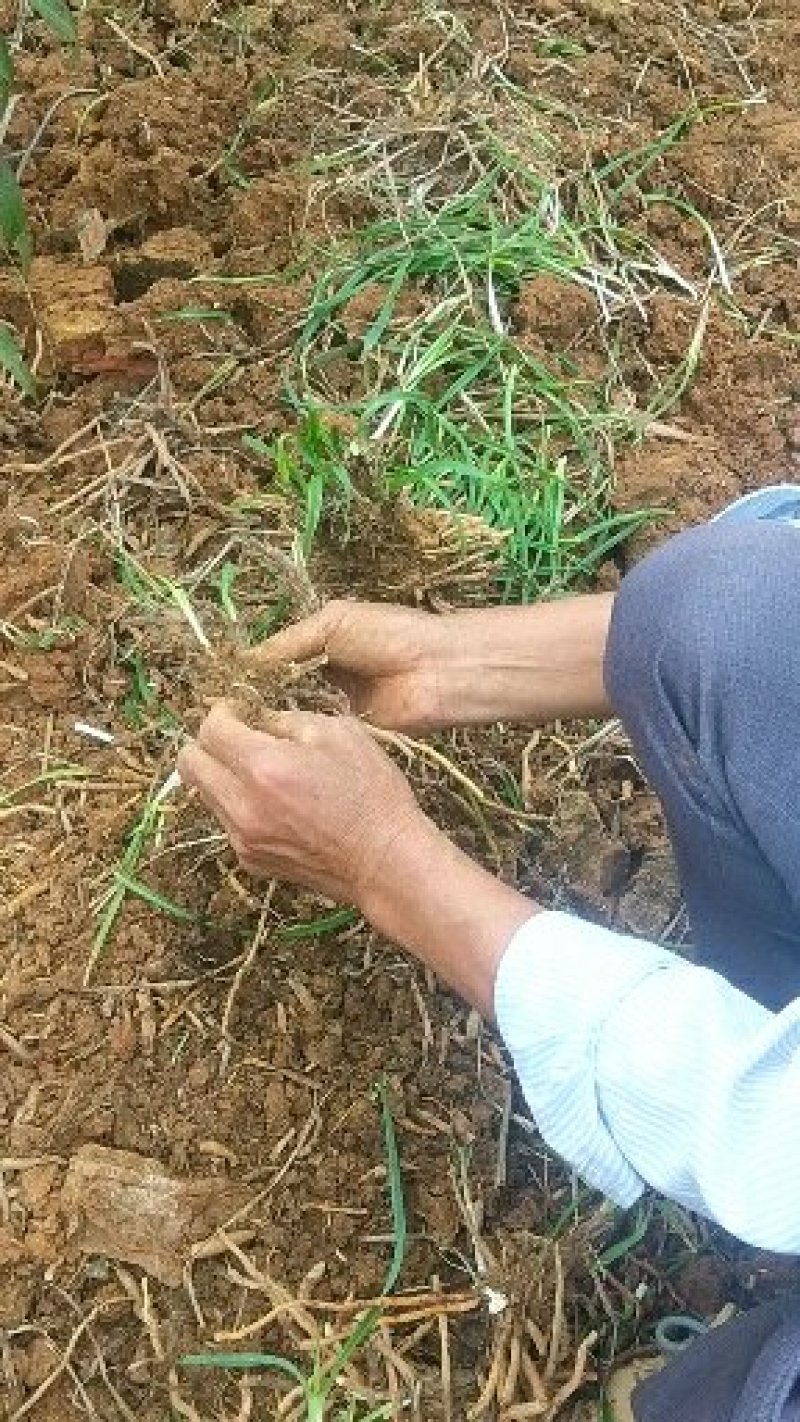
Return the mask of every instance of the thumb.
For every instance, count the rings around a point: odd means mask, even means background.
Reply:
[[[330,602],[317,612],[280,631],[261,644],[246,651],[243,657],[255,667],[269,668],[292,662],[303,663],[325,654],[341,619],[343,610],[341,603]]]

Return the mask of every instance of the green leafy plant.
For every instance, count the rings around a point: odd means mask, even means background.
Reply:
[[[194,916],[186,909],[155,891],[139,877],[140,867],[151,845],[156,842],[163,826],[165,814],[165,786],[148,799],[129,833],[123,853],[112,871],[112,884],[102,906],[85,974],[85,982],[90,979],[98,960],[108,943],[116,926],[127,896],[137,897],[159,912],[180,922],[191,922]]]
[[[346,539],[354,487],[348,464],[343,435],[315,409],[305,411],[296,431],[282,435],[269,444],[252,435],[244,435],[243,440],[246,449],[271,463],[277,486],[299,500],[303,508],[303,521],[300,543],[303,554],[308,554],[318,533],[324,515],[342,517]]]
[[[22,629],[15,624],[0,620],[0,636],[6,639],[10,645],[28,650],[49,651],[74,639],[87,626],[82,618],[74,616],[68,616],[43,628],[34,630]]]
[[[25,360],[13,330],[7,324],[0,324],[0,364],[7,372],[11,378],[26,395],[32,398],[36,395],[36,381]]]
[[[0,36],[0,116],[4,113],[7,107],[14,84],[14,66],[11,50],[6,39]]]
[[[118,579],[134,601],[144,604],[161,604],[170,602],[179,610],[191,629],[196,639],[204,649],[209,650],[211,644],[186,591],[180,583],[149,570],[125,548],[119,547],[116,553],[116,570]]]
[[[33,252],[33,242],[21,190],[15,174],[8,162],[4,160],[0,163],[0,236],[7,253],[13,259],[18,261],[24,273],[28,272]]]
[[[238,571],[237,565],[227,560],[220,570],[218,582],[218,593],[220,605],[225,616],[235,624],[238,620],[238,614],[233,597],[233,589]]]
[[[62,0],[29,0],[30,7],[62,43],[69,44],[75,43],[77,39],[77,33],[74,18],[67,4]]]
[[[655,246],[646,217],[654,204],[676,204],[670,192],[649,189],[651,171],[699,117],[691,108],[654,141],[558,182],[549,153],[533,146],[524,160],[486,125],[475,124],[483,172],[454,192],[411,180],[408,162],[396,172],[388,158],[377,170],[364,143],[364,187],[387,214],[352,236],[325,264],[316,281],[286,381],[286,396],[298,415],[297,431],[268,446],[249,435],[248,445],[272,460],[277,480],[296,491],[304,506],[301,544],[307,553],[327,514],[352,497],[354,473],[368,459],[377,491],[404,492],[413,502],[480,519],[505,535],[499,584],[505,596],[529,598],[585,582],[618,543],[658,511],[618,512],[613,503],[615,454],[622,445],[636,442],[681,399],[698,369],[713,287],[731,288],[722,249],[707,218],[683,202],[680,214],[696,223],[711,253],[707,285],[700,288]],[[638,349],[635,331],[653,294],[667,292],[698,313],[686,350],[670,372],[655,371]],[[560,290],[586,323],[566,350],[520,332],[517,302],[524,288],[536,294],[537,282],[552,302]],[[343,152],[340,165],[349,186],[360,181],[358,144]],[[593,360],[584,360],[582,343],[588,337]],[[333,172],[339,163],[335,153],[324,160]]]

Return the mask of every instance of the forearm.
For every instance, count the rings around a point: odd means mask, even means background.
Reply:
[[[603,717],[612,714],[603,683],[603,662],[613,601],[612,594],[595,594],[519,607],[456,612],[445,616],[448,655],[438,685],[439,724],[484,724],[498,721],[542,723],[560,717]]]
[[[537,904],[479,867],[421,813],[391,840],[382,871],[378,865],[360,896],[360,908],[379,933],[399,944],[427,966],[489,1020],[494,1014],[494,988],[498,966],[509,941],[522,924],[541,910]]]

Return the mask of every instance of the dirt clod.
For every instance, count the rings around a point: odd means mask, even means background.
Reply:
[[[62,1208],[69,1220],[72,1244],[86,1254],[98,1255],[135,1265],[171,1287],[179,1287],[193,1246],[200,1245],[242,1206],[248,1194],[220,1178],[178,1179],[168,1174],[157,1159],[95,1145],[83,1146],[70,1161],[61,1196]]]

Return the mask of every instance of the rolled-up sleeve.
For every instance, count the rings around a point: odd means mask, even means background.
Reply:
[[[513,937],[501,962],[494,991],[497,1019],[529,1106],[545,1139],[583,1178],[621,1206],[632,1205],[648,1183],[679,1203],[715,1219],[741,1238],[774,1250],[800,1252],[800,1195],[796,1183],[800,1169],[800,1002],[774,1015],[709,971],[686,962],[666,949],[555,911],[533,916]]]

